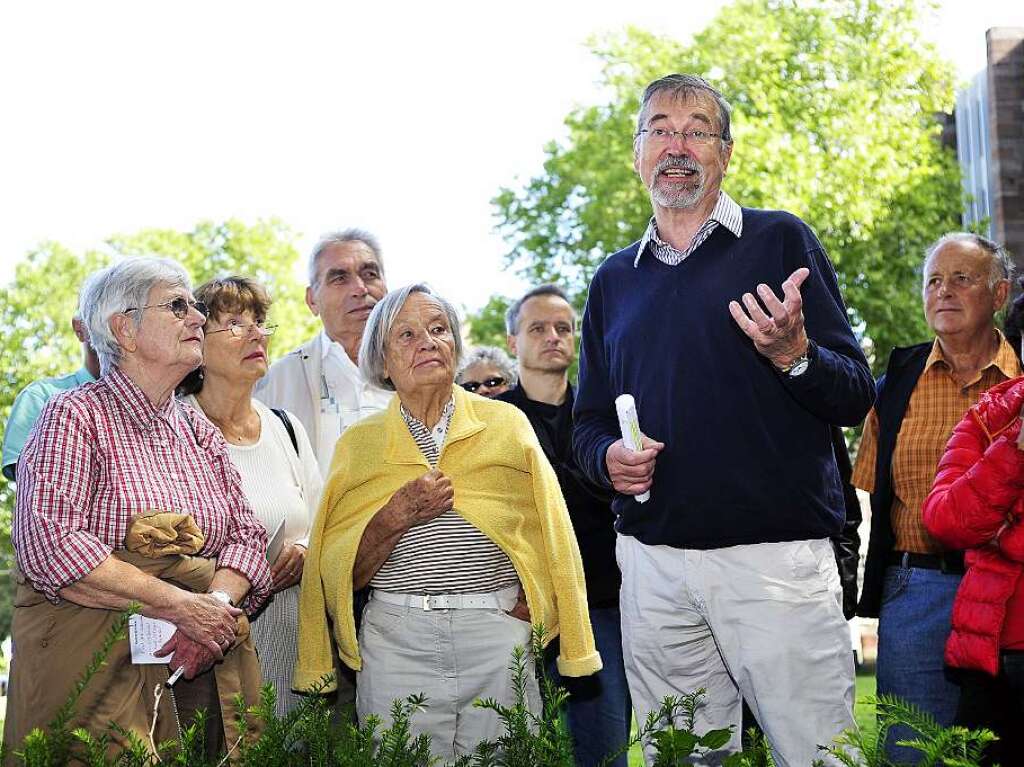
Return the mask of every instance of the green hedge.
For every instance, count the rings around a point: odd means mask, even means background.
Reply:
[[[240,700],[237,715],[243,736],[212,763],[205,755],[203,712],[184,731],[182,740],[158,744],[158,757],[138,737],[112,724],[108,732],[96,733],[68,728],[79,696],[116,642],[125,640],[129,611],[118,621],[74,687],[67,701],[46,730],[35,729],[13,753],[14,763],[32,767],[62,767],[74,759],[92,767],[154,767],[159,764],[193,767],[219,767],[228,763],[249,767],[436,767],[442,760],[432,756],[429,735],[412,736],[410,722],[430,701],[418,694],[392,704],[390,728],[383,728],[381,719],[370,716],[361,727],[336,716],[324,695],[308,695],[296,709],[281,719],[275,715],[275,693],[271,685],[264,686],[259,704],[246,709]],[[532,655],[517,647],[510,666],[514,675],[515,703],[508,708],[493,700],[479,700],[474,705],[494,711],[505,727],[497,741],[481,743],[473,753],[458,759],[447,767],[574,767],[573,744],[563,714],[568,694],[545,675],[542,662],[535,663],[544,705],[539,716],[530,712],[525,701],[529,658],[541,659],[542,626],[534,630]],[[991,732],[939,727],[931,717],[895,699],[882,696],[874,700],[878,714],[878,727],[848,731],[823,750],[847,767],[890,767],[883,750],[887,731],[896,724],[909,725],[920,737],[904,743],[921,751],[920,765],[978,766],[984,747],[996,738]],[[693,756],[722,747],[732,735],[728,729],[697,733],[694,726],[696,712],[704,702],[704,689],[684,695],[666,697],[658,711],[651,712],[628,744],[606,758],[606,764],[638,742],[653,746],[656,767],[687,765]],[[760,767],[772,764],[765,738],[751,732],[750,746],[725,760],[726,767]],[[114,734],[129,745],[108,756]],[[255,720],[263,728],[258,738],[245,738]],[[10,757],[11,746],[3,744],[2,756]]]

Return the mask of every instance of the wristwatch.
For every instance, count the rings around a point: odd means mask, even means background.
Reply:
[[[809,341],[805,353],[795,359],[788,365],[779,370],[789,378],[795,378],[804,374],[808,369],[811,361],[812,347],[812,342]]]
[[[209,595],[229,606],[235,606],[229,594],[222,590],[216,590],[209,592]]]

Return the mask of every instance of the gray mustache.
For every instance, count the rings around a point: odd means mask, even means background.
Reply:
[[[658,163],[655,169],[655,173],[660,173],[670,168],[700,172],[703,168],[690,157],[681,156],[679,157],[667,157]]]

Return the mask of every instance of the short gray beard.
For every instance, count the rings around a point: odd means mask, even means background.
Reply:
[[[707,178],[703,168],[695,162],[685,157],[666,158],[653,169],[649,186],[651,199],[658,206],[675,209],[686,209],[695,207],[704,197]],[[696,185],[693,189],[679,188],[670,191],[658,186],[658,178],[663,171],[672,167],[697,170]]]

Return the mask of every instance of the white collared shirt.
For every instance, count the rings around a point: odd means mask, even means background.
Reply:
[[[655,258],[669,266],[676,266],[694,252],[713,232],[719,224],[723,225],[738,238],[742,236],[742,209],[727,193],[721,191],[714,208],[709,216],[697,231],[688,247],[683,251],[678,250],[671,245],[661,240],[658,234],[656,220],[652,217],[642,238],[634,262],[634,267],[638,266],[641,257],[648,245]]]
[[[386,409],[394,393],[379,388],[366,381],[358,367],[349,357],[342,345],[330,339],[322,330],[322,363],[320,407],[320,438],[317,453],[322,475],[327,477],[337,440],[348,427],[365,417]]]

